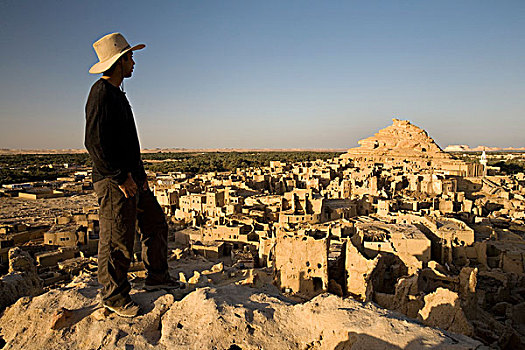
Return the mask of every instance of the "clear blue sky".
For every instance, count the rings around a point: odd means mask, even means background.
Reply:
[[[108,1],[43,1],[1,0],[0,5],[0,148],[83,148],[84,106],[89,88],[98,77],[87,72],[97,60],[91,44],[106,33],[121,31],[131,44],[146,43],[146,49],[136,52],[134,76],[124,84],[136,117],[142,147],[227,148],[348,148],[391,123],[392,116],[409,120],[428,131],[442,147],[452,144],[503,146],[525,146],[525,1],[410,0],[398,1]]]

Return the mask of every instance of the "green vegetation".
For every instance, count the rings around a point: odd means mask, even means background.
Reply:
[[[466,162],[473,163],[479,163],[481,155],[481,152],[461,153],[463,152],[448,152],[456,158]]]
[[[65,163],[72,167],[92,166],[88,154],[18,154],[16,155],[0,155],[0,184],[18,183],[32,181],[52,180],[58,177],[70,174],[74,169],[63,168]]]
[[[213,172],[233,171],[238,168],[269,166],[270,161],[282,161],[291,163],[305,161],[312,161],[318,159],[328,159],[340,156],[341,152],[205,152],[203,153],[167,153],[143,154],[143,160],[162,160],[162,162],[145,164],[146,168],[155,172],[163,172],[163,173],[176,171],[196,174],[200,173]]]
[[[142,155],[146,169],[156,172],[164,173],[176,171],[195,174],[209,172],[215,172],[233,171],[238,168],[242,168],[268,166],[270,161],[281,161],[291,163],[309,161],[320,159],[324,160],[340,156],[342,152],[319,152],[298,151],[294,152],[214,152],[146,153]],[[91,167],[91,162],[87,153],[82,154],[42,154],[0,155],[0,185],[5,184],[32,181],[50,180],[70,174],[80,167]],[[505,174],[512,174],[525,171],[525,157],[502,160],[503,154],[497,153],[488,153],[488,165],[500,167]],[[454,154],[465,161],[479,161],[480,153],[471,154]],[[68,164],[70,168],[64,168],[64,164]]]
[[[502,173],[507,174],[515,174],[521,172],[525,172],[525,154],[521,153],[493,152],[486,152],[487,160],[487,165],[495,167],[499,167]],[[469,152],[471,153],[451,152],[457,158],[467,162],[472,162],[479,163],[481,156],[482,152]],[[512,159],[508,159],[508,154],[512,154],[515,157]]]
[[[80,154],[27,154],[5,155],[0,155],[0,169],[11,168],[18,168],[22,169],[33,166],[38,167],[46,166],[50,164],[55,165],[61,165],[65,164],[81,166],[91,166],[91,162],[87,153]]]
[[[12,169],[8,169],[0,168],[0,185],[14,183],[19,183],[37,181],[48,180],[52,180],[67,174],[62,171],[58,171],[57,169],[43,168],[37,168],[31,167],[26,170]]]
[[[512,174],[521,173],[525,172],[525,161],[523,160],[508,160],[506,161],[490,161],[489,160],[488,165],[501,168],[499,169],[506,174]]]
[[[170,153],[146,153],[142,155],[146,169],[156,172],[168,172],[177,171],[195,174],[214,171],[230,171],[240,168],[267,166],[271,160],[290,162],[311,161],[318,159],[327,159],[339,156],[341,152],[208,152],[198,153],[192,152]],[[70,174],[79,167],[90,167],[91,163],[88,154],[40,154],[0,155],[0,185],[4,184],[46,180],[50,180]],[[70,168],[64,168],[64,164],[68,164]],[[157,162],[146,162],[152,160]]]

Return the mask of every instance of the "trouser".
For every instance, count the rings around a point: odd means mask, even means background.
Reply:
[[[98,280],[103,285],[102,294],[102,300],[106,305],[121,306],[130,300],[129,293],[132,288],[126,276],[132,259],[137,220],[141,232],[142,252],[142,257],[147,273],[147,280],[159,283],[169,278],[167,259],[167,241],[168,227],[165,216],[153,193],[149,190],[143,190],[141,184],[137,184],[139,189],[134,197],[126,198],[116,182],[110,179],[104,179],[94,183],[94,188],[98,198],[99,206],[99,219],[100,227],[98,253]]]

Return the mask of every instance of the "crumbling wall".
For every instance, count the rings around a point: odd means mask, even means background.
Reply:
[[[424,307],[419,311],[418,315],[420,320],[427,325],[441,328],[445,330],[470,336],[474,334],[474,329],[472,325],[467,319],[461,307],[460,299],[458,294],[452,291],[443,288],[439,288],[433,293],[429,294],[424,297]]]
[[[259,244],[258,250],[259,264],[263,267],[272,267],[273,265],[275,245],[275,238],[261,238]]]
[[[372,278],[381,257],[380,253],[373,259],[368,259],[360,253],[356,246],[353,244],[351,240],[347,240],[346,243],[345,267],[347,275],[347,292],[362,301],[367,301],[371,300],[373,293],[373,287]]]
[[[277,285],[281,290],[306,296],[312,296],[326,291],[328,287],[328,261],[329,239],[317,239],[307,236],[290,236],[286,235],[277,238],[277,242],[275,246],[275,281]]]
[[[378,303],[382,307],[399,312],[413,318],[417,318],[418,312],[422,307],[424,305],[418,285],[419,283],[419,276],[416,274],[409,276],[400,278],[395,285],[395,294],[379,293],[374,293],[374,301]]]
[[[32,296],[40,294],[43,290],[43,282],[38,275],[33,260],[28,253],[21,250],[19,247],[10,249],[9,254],[9,273],[0,278],[0,310],[10,305],[16,301],[21,297],[26,296]]]

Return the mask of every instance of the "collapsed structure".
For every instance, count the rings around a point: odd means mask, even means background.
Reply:
[[[380,305],[432,326],[471,336],[487,344],[509,349],[525,347],[525,278],[525,175],[487,175],[486,164],[465,162],[442,151],[425,131],[407,121],[394,119],[392,125],[359,142],[361,146],[350,150],[338,158],[290,164],[273,160],[267,167],[240,169],[233,172],[199,174],[195,176],[180,173],[160,174],[150,173],[154,192],[172,227],[170,240],[210,260],[219,260],[237,269],[263,269],[272,273],[274,285],[289,297],[304,301],[326,292]],[[56,218],[55,225],[46,233],[39,233],[47,250],[34,253],[41,284],[49,285],[68,273],[57,274],[51,267],[58,264],[61,271],[75,271],[83,263],[91,264],[88,257],[96,254],[98,231],[96,211],[86,208],[85,212]],[[14,242],[3,240],[1,247],[5,262]],[[136,259],[141,260],[137,249]]]
[[[401,167],[409,173],[428,170],[432,173],[463,176],[480,176],[483,170],[479,163],[467,163],[454,158],[449,154],[444,152],[428,135],[426,131],[405,120],[393,119],[394,124],[381,130],[373,136],[359,141],[360,147],[351,149],[341,158],[351,159],[355,165],[366,167],[377,162],[388,168]]]
[[[484,164],[464,162],[444,152],[425,131],[407,121],[393,119],[393,125],[360,142],[360,146],[332,160],[289,164],[272,161],[268,167],[239,169],[234,173],[209,173],[188,179],[157,182],[154,191],[173,222],[179,225],[190,224],[190,228],[177,232],[175,239],[209,258],[242,254],[245,266],[270,267],[274,272],[274,283],[289,295],[304,300],[325,292],[371,301],[431,325],[472,336],[499,347],[525,345],[520,313],[525,304],[523,292],[525,247],[523,219],[525,187],[523,176],[484,176]]]

